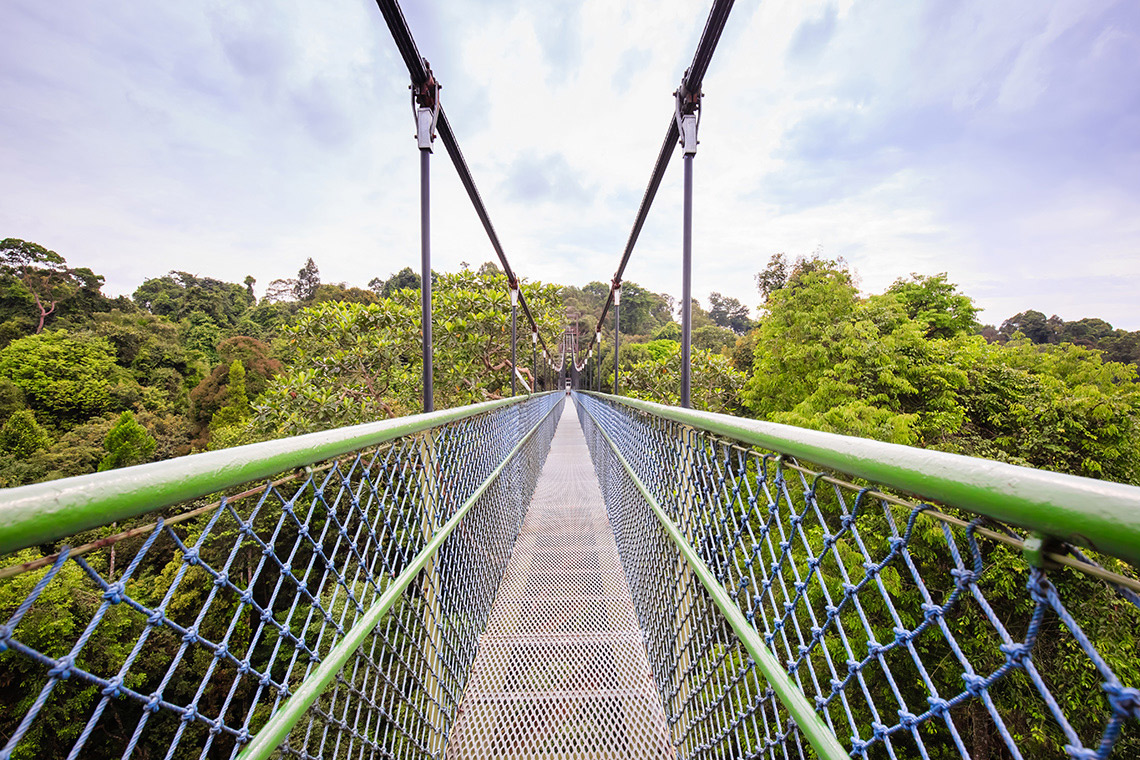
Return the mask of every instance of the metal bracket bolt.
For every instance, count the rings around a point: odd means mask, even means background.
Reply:
[[[425,58],[424,63],[427,74],[427,79],[417,86],[414,82],[410,87],[412,94],[412,106],[416,121],[418,149],[432,151],[432,144],[436,136],[436,126],[440,111],[440,91],[442,87],[435,79]]]
[[[680,86],[674,93],[675,99],[675,118],[684,155],[695,155],[698,143],[698,131],[703,93],[699,90],[695,92],[690,92],[685,85],[689,73],[687,69]]]

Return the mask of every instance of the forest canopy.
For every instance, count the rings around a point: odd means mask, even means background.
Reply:
[[[236,283],[176,270],[143,281],[129,298],[104,296],[101,276],[36,243],[9,237],[0,243],[0,486],[11,486],[415,412],[420,408],[419,275],[409,267],[370,278],[366,287],[322,281],[314,258],[301,262],[296,277],[269,281],[259,299],[253,274]],[[715,292],[693,303],[693,404],[699,408],[1131,483],[1140,482],[1138,451],[1140,333],[1121,330],[1094,316],[1070,322],[1028,309],[995,326],[978,324],[976,305],[943,274],[902,276],[881,294],[861,294],[848,264],[816,254],[793,259],[777,253],[756,274],[758,317],[740,300]],[[450,273],[433,271],[436,405],[442,409],[510,394],[509,301],[505,275],[491,263]],[[675,299],[626,281],[621,306],[621,393],[669,404],[678,402],[680,328]],[[578,286],[523,282],[524,293],[548,343],[571,325],[589,342],[610,287],[601,281]],[[582,381],[608,392],[613,382],[613,309]],[[518,372],[527,386],[553,383],[523,328]]]

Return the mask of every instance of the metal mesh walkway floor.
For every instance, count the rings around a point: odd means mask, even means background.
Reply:
[[[482,637],[468,686],[448,742],[447,758],[675,758],[621,562],[586,443],[574,413],[562,417],[492,609],[488,626]]]

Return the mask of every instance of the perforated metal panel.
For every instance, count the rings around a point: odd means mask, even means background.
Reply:
[[[583,435],[572,414],[560,423],[491,614],[447,749],[448,758],[674,758],[674,754],[626,579]]]

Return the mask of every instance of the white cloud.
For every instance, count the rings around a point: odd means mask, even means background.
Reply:
[[[1140,328],[1135,308],[1140,178],[1136,103],[1140,93],[1139,11],[1126,0],[935,4],[774,0],[736,6],[707,77],[700,151],[695,162],[695,294],[717,290],[755,305],[752,277],[773,253],[845,255],[860,271],[867,291],[912,272],[947,272],[997,320],[1026,308],[1100,316],[1127,328]],[[360,284],[418,262],[418,162],[405,71],[374,4],[360,0],[165,6],[17,0],[0,7],[0,25],[12,31],[0,56],[0,235],[35,239],[108,276],[109,291],[129,292],[145,277],[178,268],[230,279],[286,277],[313,255],[327,280]],[[519,2],[409,4],[404,13],[443,86],[443,101],[511,262],[522,276],[578,284],[612,277],[670,116],[674,90],[705,24],[706,2],[591,0],[545,6]],[[438,269],[495,256],[441,147],[433,157],[433,251]],[[625,276],[657,291],[679,292],[680,170],[675,158]]]

